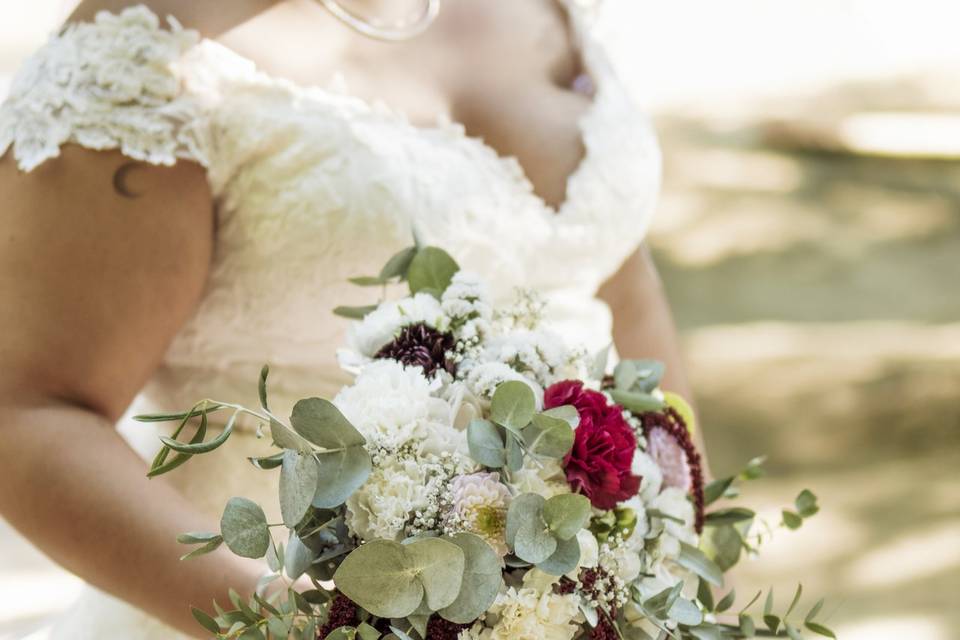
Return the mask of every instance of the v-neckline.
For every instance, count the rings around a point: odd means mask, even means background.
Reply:
[[[426,133],[453,131],[456,139],[463,143],[475,145],[484,152],[490,154],[503,169],[506,179],[520,183],[536,204],[538,209],[550,220],[560,220],[571,206],[571,190],[592,159],[586,123],[596,112],[602,87],[597,70],[591,67],[589,57],[584,50],[585,44],[578,17],[566,0],[555,0],[566,16],[568,28],[576,40],[575,45],[581,57],[581,68],[593,78],[595,91],[587,107],[577,118],[576,125],[583,153],[573,169],[564,179],[564,197],[557,205],[552,204],[537,190],[526,169],[515,154],[505,154],[485,140],[482,136],[469,134],[463,122],[441,114],[434,125],[413,123],[404,110],[398,109],[379,99],[369,99],[350,92],[348,88],[342,87],[335,90],[318,84],[302,83],[264,71],[251,59],[218,40],[200,36],[200,43],[208,43],[230,54],[255,71],[257,75],[271,82],[284,85],[297,91],[350,98],[370,112],[387,113],[415,131]],[[338,72],[327,86],[345,77]]]

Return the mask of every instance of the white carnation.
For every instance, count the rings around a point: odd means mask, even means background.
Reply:
[[[386,463],[376,466],[365,484],[347,499],[345,520],[350,531],[364,540],[380,539],[401,540],[406,526],[416,513],[428,510],[431,506],[431,497],[436,495],[437,489],[432,484],[428,466],[414,459],[399,459],[392,457]]]
[[[529,456],[525,458],[523,468],[511,474],[511,485],[517,494],[526,493],[534,493],[549,499],[556,495],[571,493],[570,487],[566,481],[563,471],[558,461],[549,459],[534,461]]]
[[[392,341],[403,327],[412,324],[423,323],[440,330],[445,330],[448,322],[439,301],[428,293],[418,293],[413,296],[394,301],[384,302],[358,322],[351,325],[348,335],[348,346],[354,351],[367,358],[372,358],[384,346]]]
[[[441,382],[426,378],[420,367],[408,367],[393,360],[377,360],[365,367],[352,385],[342,388],[333,401],[343,414],[364,436],[370,449],[379,448],[393,450],[408,444],[427,444],[425,449],[438,453],[446,450],[461,449],[460,445],[445,450],[451,443],[461,441],[464,437],[449,424],[451,409],[448,402],[431,394],[439,389]]]
[[[487,614],[485,619],[461,634],[460,639],[477,640],[570,640],[579,632],[578,620],[579,612],[578,597],[572,594],[558,595],[549,591],[541,592],[537,589],[525,587],[519,589],[511,587],[499,594]]]
[[[662,485],[663,477],[662,471],[652,457],[642,451],[638,450],[634,455],[631,471],[634,476],[638,476],[642,478],[640,489],[640,494],[645,504],[649,505],[656,497],[659,493]]]

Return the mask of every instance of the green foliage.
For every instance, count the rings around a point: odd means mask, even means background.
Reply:
[[[530,454],[553,458],[562,458],[569,452],[573,445],[575,437],[573,428],[568,420],[548,411],[533,415],[531,424],[524,428],[522,432],[523,439]]]
[[[459,267],[450,255],[441,249],[429,246],[418,250],[411,260],[407,269],[406,276],[411,293],[428,292],[439,298],[448,286]]]
[[[717,587],[722,587],[724,583],[723,571],[699,549],[686,543],[681,543],[681,551],[676,563],[694,573],[707,582]]]
[[[317,461],[311,452],[305,454],[292,450],[286,450],[283,457],[279,486],[279,496],[282,518],[285,525],[290,528],[295,527],[301,520],[310,506],[318,486],[319,469]]]
[[[523,382],[515,380],[510,380],[499,384],[495,390],[491,400],[490,415],[491,420],[519,436],[521,432],[533,419],[536,408],[536,399],[530,386]]]
[[[415,612],[424,600],[431,611],[453,605],[459,594],[465,571],[466,559],[461,547],[450,541],[437,538],[416,539],[406,545],[384,540],[373,540],[358,548],[346,557],[334,575],[334,581],[338,589],[359,605],[374,615],[389,618],[403,618]]]
[[[270,544],[270,536],[265,515],[262,509],[255,503],[248,499],[240,497],[234,497],[229,500],[226,506],[221,519],[221,533],[225,542],[230,550],[237,555],[249,558],[262,558],[266,553]]]
[[[547,574],[560,575],[573,569],[579,560],[579,546],[576,541],[576,534],[590,522],[591,510],[589,500],[582,496],[574,494],[561,494],[548,500],[537,494],[527,493],[514,498],[508,510],[506,528],[506,541],[520,560],[536,565]]]
[[[504,439],[494,424],[486,420],[478,419],[473,421],[468,425],[467,434],[467,439],[470,455],[478,463],[489,468],[497,469],[505,466],[507,461]]]
[[[471,622],[485,612],[493,602],[500,588],[502,577],[499,556],[486,542],[477,536],[467,533],[458,533],[448,539],[460,548],[466,558],[461,589],[455,600],[439,612],[441,616],[452,622],[463,624]]]

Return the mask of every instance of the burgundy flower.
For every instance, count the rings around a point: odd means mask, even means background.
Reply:
[[[636,440],[632,430],[623,417],[623,410],[619,405],[611,404],[602,393],[583,388],[583,382],[567,380],[556,383],[545,391],[544,404],[547,409],[568,404],[578,409],[580,422],[575,432],[574,446],[563,461],[568,482],[572,488],[589,498],[593,506],[602,509],[613,509],[619,503],[632,497],[638,493],[641,479],[630,472],[636,447]]]
[[[336,629],[343,626],[354,626],[358,621],[358,609],[355,603],[345,596],[341,594],[337,594],[331,603],[329,607],[327,622],[319,629],[317,639],[322,640],[332,633]]]
[[[438,370],[445,370],[452,374],[455,373],[455,366],[452,360],[447,358],[447,354],[455,345],[455,340],[451,334],[442,332],[424,323],[415,323],[403,327],[397,337],[391,342],[381,348],[374,357],[378,359],[391,359],[396,360],[408,366],[421,366],[426,376],[431,376]]]

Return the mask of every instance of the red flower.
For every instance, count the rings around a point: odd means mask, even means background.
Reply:
[[[636,447],[636,440],[633,432],[623,416],[623,409],[618,405],[610,404],[602,393],[583,388],[583,382],[567,380],[553,384],[545,391],[544,404],[547,409],[569,404],[578,410],[580,423],[575,432],[575,443],[563,461],[568,482],[573,489],[589,498],[594,507],[610,510],[638,493],[641,479],[630,472]]]

